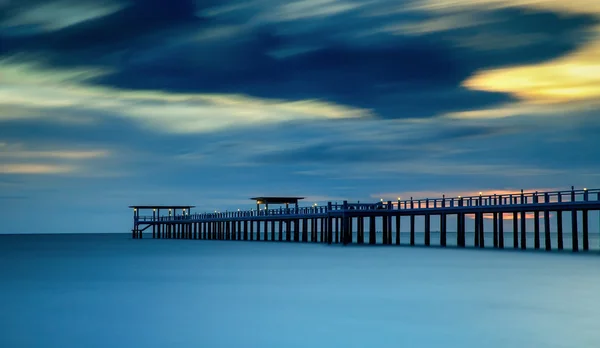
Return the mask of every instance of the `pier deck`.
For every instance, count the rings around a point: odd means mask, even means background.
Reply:
[[[424,218],[424,245],[431,245],[431,216],[439,216],[439,245],[446,246],[448,229],[447,216],[456,216],[456,246],[466,247],[466,216],[474,220],[474,247],[485,247],[484,217],[492,219],[493,248],[504,248],[504,220],[507,215],[512,220],[513,248],[527,249],[527,214],[533,214],[534,249],[542,248],[540,241],[543,232],[545,250],[564,249],[563,215],[570,212],[572,251],[579,251],[579,239],[582,238],[582,250],[589,251],[589,211],[600,211],[600,189],[573,189],[566,191],[528,192],[461,197],[414,199],[369,203],[352,203],[334,204],[330,202],[325,206],[298,207],[299,197],[257,197],[257,209],[206,213],[190,213],[192,206],[130,206],[134,211],[133,239],[142,238],[143,230],[152,229],[152,238],[202,239],[217,240],[250,240],[302,242],[377,244],[376,227],[381,227],[383,236],[382,244],[401,244],[400,237],[401,218],[406,217],[410,220],[410,245],[415,245],[415,220],[417,216]],[[551,236],[550,214],[556,214],[556,236],[554,247]],[[268,209],[269,202],[286,206],[275,209]],[[140,215],[140,211],[150,211],[153,215]],[[265,204],[266,208],[260,209],[259,204]],[[296,206],[289,208],[290,203]]]

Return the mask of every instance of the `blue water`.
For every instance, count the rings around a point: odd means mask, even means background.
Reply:
[[[528,251],[353,246],[347,247],[311,244],[177,240],[130,240],[127,235],[22,235],[0,237],[0,347],[292,347],[595,347],[600,347],[600,253],[594,252],[577,254]]]

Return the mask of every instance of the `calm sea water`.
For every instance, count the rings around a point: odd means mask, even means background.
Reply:
[[[595,347],[600,347],[600,252],[583,254],[461,249],[352,246],[348,247],[305,244],[171,240],[132,240],[126,235],[23,235],[0,237],[0,347],[291,347]]]

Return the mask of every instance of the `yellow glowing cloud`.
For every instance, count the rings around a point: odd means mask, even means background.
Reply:
[[[560,0],[414,0],[410,8],[415,9],[439,12],[452,12],[467,9],[480,8],[493,9],[497,9],[513,7],[526,7],[544,10],[555,11],[578,14],[589,13],[600,13],[600,3],[596,0],[572,0],[568,1]]]
[[[52,174],[83,173],[85,168],[79,165],[87,162],[82,161],[104,158],[109,156],[110,152],[106,150],[91,150],[45,149],[43,150],[35,149],[20,144],[0,143],[0,174]]]
[[[77,160],[90,159],[104,157],[108,156],[108,151],[101,150],[93,151],[68,151],[70,150],[62,151],[34,151],[18,150],[16,151],[0,151],[0,157],[6,157],[26,159],[27,158],[51,158],[60,159]]]
[[[3,84],[0,88],[0,109],[5,108],[16,110],[20,108],[41,108],[48,110],[63,108],[76,108],[82,110],[99,110],[123,117],[134,119],[143,125],[159,130],[184,133],[214,131],[231,127],[246,126],[259,123],[272,123],[296,120],[354,118],[372,116],[371,110],[353,108],[315,100],[288,101],[282,100],[253,98],[241,95],[197,94],[181,94],[152,91],[131,91],[97,87],[87,85],[82,81],[87,78],[101,75],[108,72],[99,70],[78,70],[46,71],[32,64],[25,64],[9,60],[0,61],[0,74],[3,78]],[[0,113],[0,119],[21,118],[21,113]],[[56,117],[53,112],[44,112],[29,117]]]
[[[464,82],[464,86],[471,89],[495,92],[502,92],[511,93],[526,101],[537,103],[551,103],[596,100],[600,97],[600,43],[595,43],[571,54],[549,62],[535,65],[531,65],[484,71],[478,73]]]
[[[10,163],[6,164],[2,163],[0,166],[0,174],[61,174],[70,173],[76,170],[76,167],[69,165],[40,164],[12,164]]]
[[[600,33],[600,27],[596,27],[589,33],[593,37],[590,44],[568,55],[543,63],[518,66],[500,69],[480,71],[462,83],[465,87],[475,90],[509,93],[528,103],[530,107],[536,104],[549,104],[598,100],[600,96]],[[558,12],[562,13],[595,15],[600,16],[600,1],[594,0],[575,0],[571,1],[555,0],[483,0],[476,1],[467,0],[416,0],[411,8],[453,16],[457,12],[464,10],[491,9],[514,7],[524,7]],[[488,111],[484,117],[503,117],[493,116]],[[478,117],[472,114],[466,117]],[[499,110],[498,113],[507,113]]]

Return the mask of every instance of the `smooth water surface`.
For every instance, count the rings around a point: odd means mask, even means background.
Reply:
[[[0,236],[0,347],[90,347],[311,347],[562,347],[569,348],[600,347],[600,255],[596,252],[575,255],[568,252],[469,250],[415,247],[353,246],[348,247],[289,243],[180,240],[132,240],[123,235],[26,235],[22,236]]]

